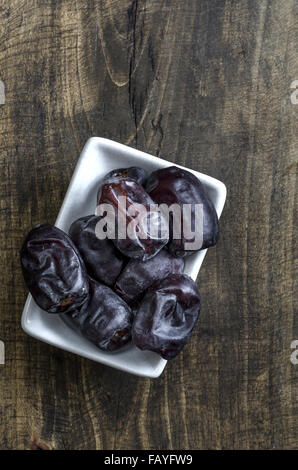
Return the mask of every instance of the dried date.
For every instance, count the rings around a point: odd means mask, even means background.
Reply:
[[[37,226],[31,230],[25,239],[21,251],[21,262],[24,279],[31,294],[38,305],[43,309],[50,313],[60,313],[82,308],[88,299],[89,287],[87,272],[82,259],[76,247],[66,233],[56,227],[46,224]]]
[[[102,350],[107,351],[114,351],[120,348],[126,344],[131,340],[131,329],[133,317],[130,307],[110,288],[93,280],[90,280],[90,299],[88,305],[84,311],[77,311],[68,316],[80,330],[83,336],[93,343]]]
[[[161,229],[165,222],[161,212],[152,213],[151,208],[156,205],[145,191],[143,187],[133,180],[128,178],[117,178],[103,184],[100,188],[98,196],[98,208],[107,206],[112,207],[115,215],[115,230],[113,240],[116,247],[120,251],[126,256],[131,258],[144,260],[149,259],[157,254],[168,242],[168,238],[161,236]],[[119,224],[123,227],[124,233],[120,236]]]
[[[203,226],[202,243],[199,249],[207,248],[216,244],[218,238],[219,230],[218,219],[216,211],[203,185],[196,176],[186,170],[173,166],[155,171],[149,176],[146,186],[146,190],[152,198],[158,204],[165,204],[169,207],[173,204],[177,204],[181,209],[185,203],[190,205],[190,217],[189,224],[192,231],[195,232],[195,215],[196,205],[202,205],[203,209]],[[176,256],[187,256],[198,250],[186,249],[186,242],[193,241],[191,238],[187,240],[184,233],[180,238],[173,238],[173,219],[170,214],[170,234],[169,251]]]
[[[166,249],[162,249],[155,257],[145,261],[135,260],[130,260],[120,275],[116,282],[114,289],[127,303],[131,304],[137,302],[147,289],[155,282],[165,278],[171,274],[183,272],[184,264],[184,259],[173,257]]]
[[[111,240],[106,239],[100,240],[96,235],[96,224],[100,219],[99,217],[91,215],[77,219],[71,226],[69,232],[70,237],[78,249],[86,265],[89,275],[99,282],[103,282],[109,286],[113,285],[120,274],[123,264],[123,257],[119,251],[117,251]]]
[[[198,288],[192,279],[186,275],[182,274],[174,274],[157,283],[148,290],[144,297],[136,315],[133,325],[132,332],[133,341],[137,347],[143,350],[150,350],[156,352],[166,359],[172,359],[179,353],[188,341],[199,315],[201,302]]]

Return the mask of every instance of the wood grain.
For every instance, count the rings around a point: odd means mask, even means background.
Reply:
[[[290,99],[291,83],[298,78],[297,49],[297,3],[293,0],[186,0],[55,0],[0,0],[0,78],[5,85],[6,103],[0,107],[0,294],[1,298],[0,339],[6,343],[6,364],[0,367],[0,449],[274,449],[295,449],[298,443],[297,367],[290,363],[291,342],[298,338],[297,312],[295,248],[297,229],[297,110]],[[209,250],[198,280],[203,300],[201,319],[189,344],[177,359],[169,363],[160,379],[148,380],[128,375],[56,349],[26,336],[20,328],[20,317],[27,293],[22,280],[18,252],[24,235],[36,222],[54,222],[80,152],[86,140],[94,135],[110,138],[216,177],[227,184],[228,197],[221,223],[221,238],[216,248]]]

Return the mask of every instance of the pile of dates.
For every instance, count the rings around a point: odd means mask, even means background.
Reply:
[[[186,344],[197,321],[200,312],[201,300],[197,286],[191,278],[183,273],[185,257],[197,250],[186,249],[186,240],[183,232],[179,239],[175,236],[171,214],[166,216],[162,210],[156,211],[153,218],[150,207],[161,205],[189,206],[188,219],[183,222],[193,227],[197,204],[203,208],[203,216],[200,250],[215,245],[218,237],[218,219],[215,209],[202,184],[192,173],[174,166],[152,172],[148,177],[143,169],[135,167],[113,170],[103,178],[98,189],[96,215],[88,215],[73,222],[67,234],[55,226],[45,224],[34,227],[25,238],[20,253],[24,280],[36,303],[48,313],[61,315],[65,321],[80,330],[81,334],[103,351],[115,351],[132,341],[139,349],[153,351],[166,359],[174,358]],[[107,224],[109,208],[114,210],[114,227]],[[147,209],[140,219],[140,207]],[[168,231],[161,230],[166,222]],[[102,231],[106,231],[106,236],[102,237]]]

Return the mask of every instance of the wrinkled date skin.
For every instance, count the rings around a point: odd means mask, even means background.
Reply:
[[[131,167],[127,168],[121,168],[113,170],[106,174],[102,181],[102,184],[107,183],[117,178],[127,178],[131,179],[135,181],[139,184],[143,186],[145,183],[147,178],[147,174],[145,170],[139,167]],[[97,198],[97,200],[99,200],[101,188],[101,186],[98,191]]]
[[[147,181],[146,190],[154,201],[158,204],[164,203],[168,205],[175,204],[182,206],[182,204],[191,204],[191,225],[194,230],[195,204],[203,204],[203,242],[200,249],[204,249],[215,245],[218,239],[219,229],[217,214],[212,202],[207,194],[203,185],[196,176],[189,172],[174,166],[152,172]],[[186,240],[182,235],[181,239],[173,239],[172,226],[170,217],[170,236],[169,251],[176,256],[187,256],[198,250],[185,250],[185,244]]]
[[[50,313],[55,313],[68,312],[73,310],[82,308],[88,299],[89,287],[88,277],[86,269],[82,259],[77,249],[67,234],[56,227],[45,224],[37,226],[31,230],[25,239],[21,251],[21,262],[24,279],[31,294],[38,305],[43,309]]]
[[[110,288],[91,279],[90,282],[90,300],[85,310],[80,312],[73,312],[72,314],[62,316],[68,324],[70,318],[75,325],[79,328],[83,336],[93,343],[99,348],[105,351],[114,351],[120,348],[126,344],[131,340],[131,330],[133,315],[128,305],[116,294]]]
[[[149,215],[150,206],[155,204],[145,191],[143,187],[133,180],[128,178],[114,178],[103,184],[99,191],[98,205],[105,204],[109,204],[114,208],[116,220],[116,227],[114,243],[116,247],[126,256],[131,258],[143,260],[149,259],[156,255],[168,242],[167,238],[158,237],[159,230],[163,216],[159,212],[159,219],[155,219],[155,231],[154,236],[150,231],[151,227],[147,228],[147,223],[142,225],[146,230],[145,237],[140,230],[140,225],[136,224],[135,229],[131,232],[131,236],[128,236],[128,228],[132,226],[137,218],[137,214],[133,209],[130,214],[130,210],[135,208],[137,204],[143,205]],[[124,221],[123,224],[126,229],[123,238],[120,238],[118,233],[119,217]],[[125,198],[126,207],[123,209],[119,197]]]
[[[199,315],[201,302],[198,288],[191,278],[186,275],[178,274],[174,274],[159,282],[149,289],[145,296],[137,313],[133,324],[132,335],[133,340],[136,346],[143,350],[150,350],[159,354],[165,359],[171,359],[178,355],[188,341]]]
[[[69,230],[69,235],[79,251],[83,259],[89,274],[92,277],[99,282],[103,282],[109,286],[113,285],[120,274],[123,264],[123,257],[121,253],[117,251],[112,241],[107,239],[101,240],[96,237],[96,225],[100,218],[96,216],[91,215],[77,219],[71,226]]]
[[[128,304],[135,304],[149,287],[155,282],[163,279],[174,273],[182,273],[184,268],[184,259],[174,257],[165,249],[163,249],[154,257],[146,261],[130,260],[119,277],[114,287],[115,292],[125,300]]]

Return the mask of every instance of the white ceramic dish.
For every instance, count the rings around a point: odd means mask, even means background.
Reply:
[[[93,137],[88,140],[79,159],[55,225],[67,233],[72,222],[82,216],[95,213],[96,195],[100,179],[108,172],[113,169],[122,167],[137,166],[144,168],[149,173],[154,170],[172,165],[170,162],[142,152],[107,139]],[[143,352],[131,344],[118,352],[110,353],[103,352],[75,331],[68,327],[58,315],[49,314],[40,309],[29,294],[22,313],[22,328],[28,334],[42,341],[68,351],[124,371],[141,376],[153,378],[157,377],[162,373],[167,361],[161,358],[157,354],[147,351]],[[226,197],[226,188],[223,183],[209,176],[187,169],[197,176],[205,186],[214,204],[219,218],[222,212]],[[185,273],[196,279],[207,250],[203,250],[191,256],[186,259]]]

